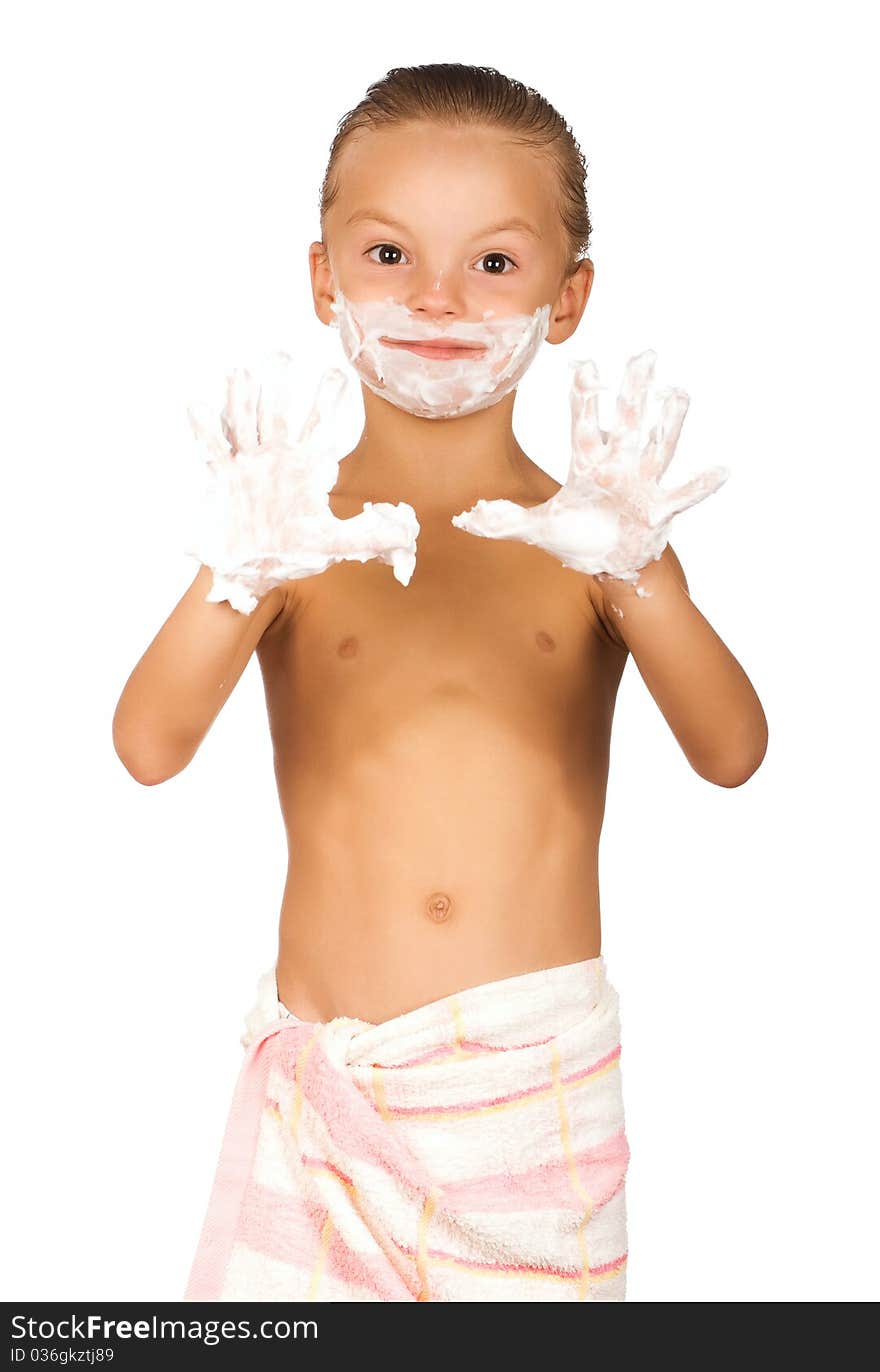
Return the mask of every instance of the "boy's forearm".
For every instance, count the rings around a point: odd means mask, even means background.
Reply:
[[[134,669],[124,687],[113,718],[113,745],[128,770],[147,785],[170,777],[187,765],[243,672],[262,635],[285,604],[283,587],[267,593],[249,616],[233,609],[227,602],[205,602],[212,583],[212,570],[203,566]]]
[[[638,584],[651,595],[642,597],[631,584],[616,580],[599,580],[608,617],[626,643],[647,686],[694,769],[706,779],[723,786],[739,786],[755,772],[766,752],[769,731],[762,705],[744,670],[691,600],[679,577],[669,548],[662,557],[642,570]]]

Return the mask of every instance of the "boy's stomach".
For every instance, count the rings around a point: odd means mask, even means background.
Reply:
[[[323,1021],[341,1014],[377,1023],[466,987],[599,955],[601,940],[597,852],[607,780],[607,747],[581,736],[580,746],[558,749],[470,719],[447,699],[427,728],[411,728],[372,739],[368,734],[343,750],[313,736],[313,746],[294,749],[295,767],[276,754],[276,771],[289,845],[289,867],[280,920],[277,978],[280,1000],[301,1019]]]

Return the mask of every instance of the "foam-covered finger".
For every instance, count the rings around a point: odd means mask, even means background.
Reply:
[[[666,471],[675,452],[689,404],[689,394],[680,388],[671,388],[665,393],[656,431],[656,449],[653,461],[652,475],[659,477]]]
[[[218,415],[208,406],[201,402],[196,402],[186,408],[190,424],[197,440],[203,445],[208,463],[212,465],[228,456],[229,448]]]
[[[451,525],[466,532],[487,538],[514,539],[519,538],[529,523],[528,507],[523,507],[507,499],[479,499],[471,509],[451,517]]]
[[[637,431],[643,423],[647,402],[648,391],[653,378],[657,355],[653,350],[649,349],[630,358],[626,365],[621,386],[616,403],[616,429],[627,431]]]
[[[227,377],[227,401],[221,416],[221,421],[234,452],[252,451],[257,445],[257,383],[251,373],[245,368],[237,368]]]
[[[641,480],[646,481],[656,480],[661,473],[658,459],[657,446],[657,426],[655,425],[651,430],[648,438],[639,458],[639,476]]]
[[[261,368],[259,393],[257,401],[257,432],[259,442],[263,445],[288,442],[294,397],[295,371],[292,359],[289,354],[279,350],[268,355]]]
[[[349,384],[349,377],[340,368],[329,368],[320,378],[313,402],[299,436],[298,445],[318,451],[332,443],[340,404]]]
[[[729,477],[730,473],[729,469],[722,466],[716,466],[701,473],[670,492],[662,493],[661,497],[656,503],[649,522],[653,526],[665,521],[705,499],[719,489]]]
[[[410,549],[399,549],[393,549],[390,555],[394,578],[405,587],[409,585],[416,563],[416,553]]]
[[[599,425],[598,398],[601,388],[597,366],[592,359],[571,363],[574,370],[570,393],[571,419],[571,442],[573,451],[578,450],[586,457],[591,457],[599,452],[603,443],[602,435]]]

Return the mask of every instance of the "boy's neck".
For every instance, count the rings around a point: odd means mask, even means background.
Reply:
[[[410,415],[378,397],[364,387],[365,425],[357,445],[341,463],[337,491],[360,500],[406,502],[425,514],[457,513],[471,507],[478,499],[513,498],[523,488],[534,466],[520,447],[512,431],[513,392],[488,409],[454,419],[426,419]]]

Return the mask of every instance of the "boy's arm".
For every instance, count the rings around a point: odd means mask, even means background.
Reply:
[[[286,607],[286,588],[280,585],[263,596],[249,615],[233,609],[228,602],[206,602],[214,574],[203,564],[193,581],[128,678],[116,708],[112,728],[114,748],[129,773],[143,785],[154,785],[177,774],[189,763],[237,683],[262,636]]]
[[[641,675],[694,770],[705,779],[724,787],[740,786],[757,770],[767,750],[768,726],[761,703],[741,666],[690,599],[686,577],[672,548],[668,543],[662,555],[639,572],[639,585],[651,594],[642,598],[631,583],[611,578],[591,578],[597,609],[612,637],[632,654]]]

